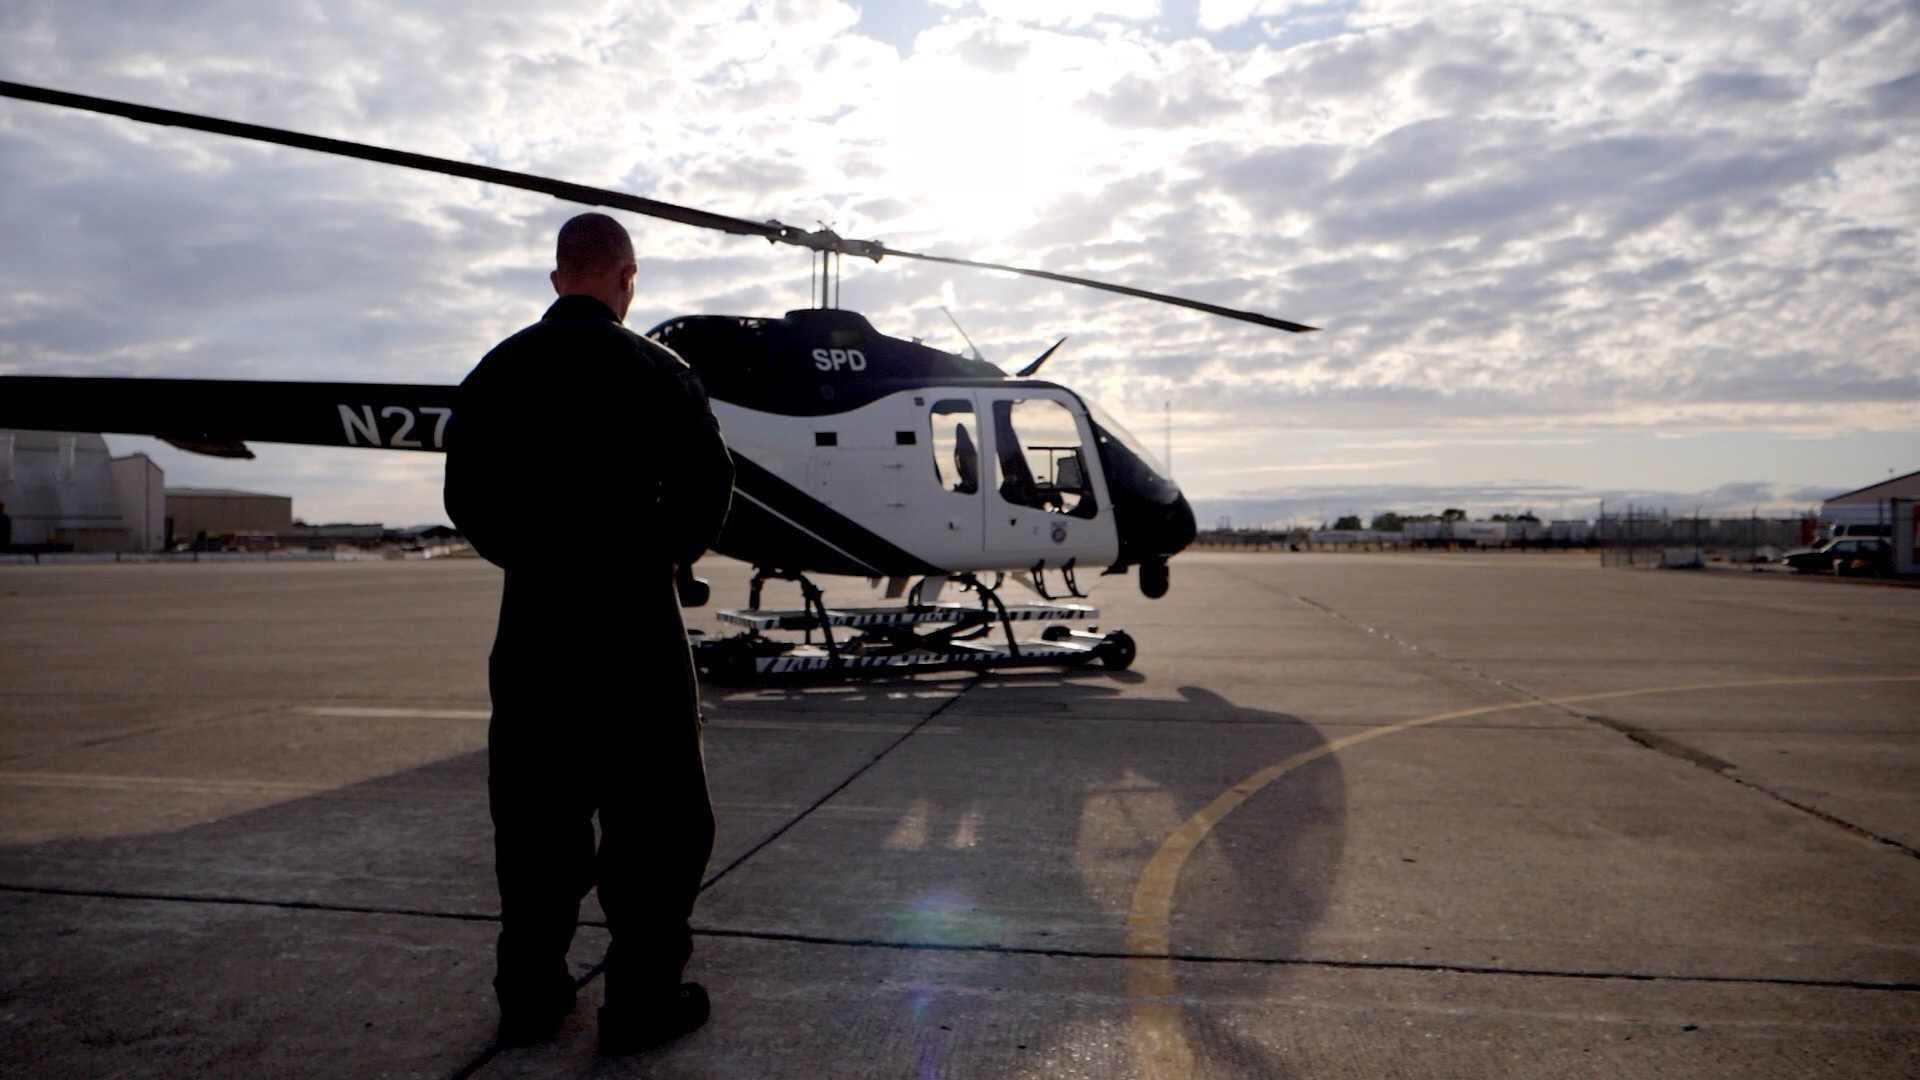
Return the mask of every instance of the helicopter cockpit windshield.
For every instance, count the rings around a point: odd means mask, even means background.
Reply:
[[[1058,400],[1038,397],[995,401],[992,405],[999,476],[999,494],[1007,503],[1082,518],[1093,518],[1098,511],[1085,464],[1079,429],[1069,408]]]
[[[1167,588],[1166,559],[1185,548],[1197,536],[1193,511],[1163,465],[1142,442],[1096,405],[1082,397],[1092,424],[1100,460],[1108,480],[1113,509],[1120,527],[1120,565],[1139,565],[1141,591],[1151,598],[1163,595]]]
[[[1094,402],[1082,396],[1080,400],[1084,404],[1093,423],[1098,437],[1110,438],[1120,444],[1137,459],[1155,479],[1166,486],[1168,495],[1178,495],[1178,489],[1172,482],[1169,469],[1147,445]],[[1163,498],[1155,501],[1168,501]]]

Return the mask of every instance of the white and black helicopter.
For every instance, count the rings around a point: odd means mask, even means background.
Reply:
[[[772,319],[698,314],[669,320],[647,333],[681,355],[702,378],[733,454],[738,475],[734,505],[716,550],[755,567],[747,608],[717,613],[740,633],[695,640],[701,670],[719,680],[1026,666],[1131,665],[1136,647],[1124,630],[1100,634],[1069,629],[1066,622],[1097,618],[1075,576],[1086,569],[1114,575],[1136,567],[1141,592],[1157,599],[1169,588],[1168,560],[1195,538],[1195,518],[1181,491],[1149,451],[1097,406],[1067,387],[1032,377],[1060,343],[1011,377],[991,363],[885,335],[856,312],[830,307],[829,285],[843,256],[908,258],[1008,272],[1114,292],[1288,331],[1315,328],[1189,299],[1051,272],[897,250],[877,242],[716,214],[604,189],[351,142],[0,81],[0,95],[462,177],[809,249],[816,261],[820,306]],[[154,435],[186,451],[249,458],[248,441],[439,452],[457,418],[457,387],[441,385],[0,376],[0,427]],[[831,607],[809,575],[850,575],[886,582],[889,605]],[[773,578],[799,583],[802,609],[762,610],[762,585]],[[1009,603],[998,594],[1010,574],[1034,588],[1038,602]],[[705,584],[682,574],[682,599],[695,606],[707,601]],[[1048,623],[1040,637],[1022,640],[1015,623]],[[940,600],[949,584],[969,600]]]

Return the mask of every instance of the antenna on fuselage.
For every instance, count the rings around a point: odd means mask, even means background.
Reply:
[[[984,358],[979,350],[972,341],[951,311],[944,304],[940,309],[947,316],[971,351],[973,360],[984,362]]]

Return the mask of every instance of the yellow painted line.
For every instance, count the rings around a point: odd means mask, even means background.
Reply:
[[[1134,1000],[1130,1038],[1135,1060],[1146,1080],[1185,1080],[1194,1074],[1194,1056],[1186,1037],[1182,1008],[1177,1000],[1178,982],[1171,959],[1170,927],[1173,898],[1181,872],[1190,855],[1223,818],[1277,779],[1311,762],[1360,743],[1431,724],[1489,714],[1637,696],[1751,688],[1920,681],[1920,676],[1831,676],[1690,684],[1606,692],[1459,709],[1367,729],[1333,740],[1258,771],[1226,791],[1189,818],[1166,839],[1140,875],[1128,917],[1128,995]]]

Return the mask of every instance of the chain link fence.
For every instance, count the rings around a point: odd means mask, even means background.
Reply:
[[[1663,510],[1631,507],[1622,512],[1602,514],[1596,526],[1603,566],[1702,566],[1709,562],[1760,563],[1777,561],[1784,552],[1813,543],[1817,524],[1812,517],[1766,518],[1755,516],[1739,518],[1674,517]]]

